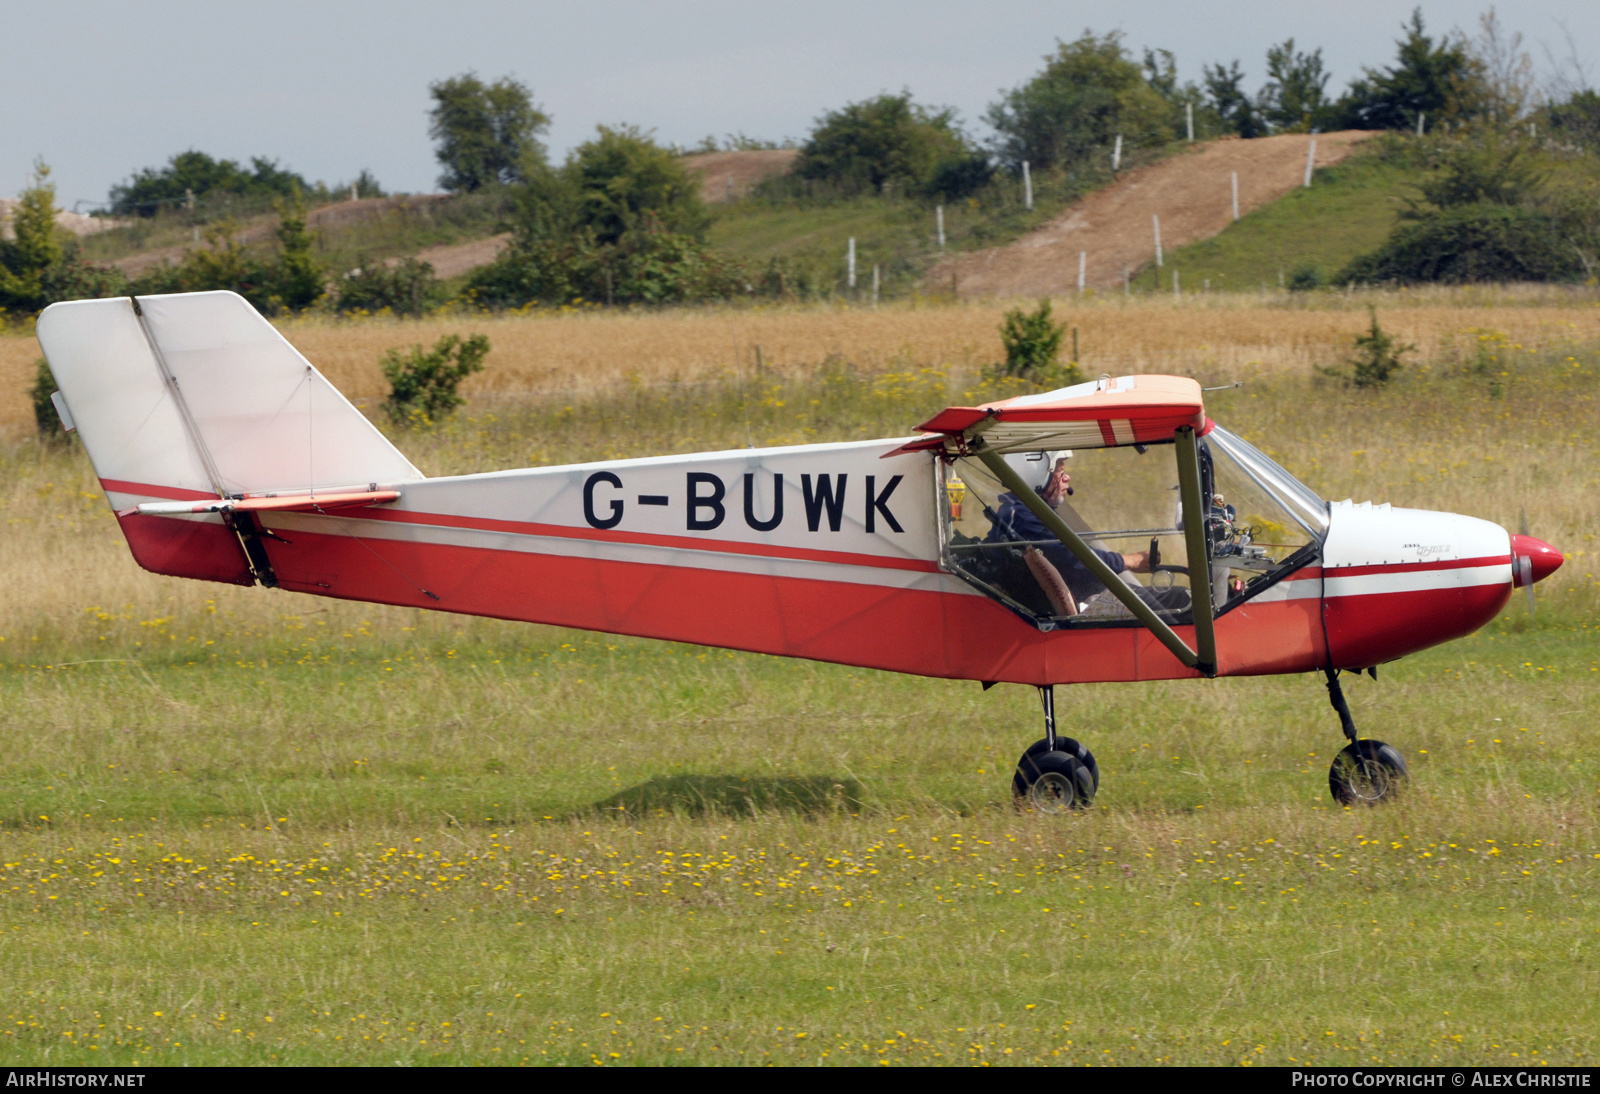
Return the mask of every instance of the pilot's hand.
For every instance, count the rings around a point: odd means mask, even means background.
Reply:
[[[1123,559],[1128,572],[1141,573],[1149,572],[1149,552],[1143,551],[1124,554]]]

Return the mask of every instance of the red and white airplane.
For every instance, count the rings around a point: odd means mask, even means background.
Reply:
[[[1163,375],[1126,376],[934,415],[916,437],[635,459],[428,479],[240,296],[217,292],[58,303],[40,315],[36,332],[60,387],[55,406],[82,439],[137,562],[159,574],[666,639],[930,676],[1035,685],[1043,698],[1046,735],[1021,757],[1013,784],[1016,797],[1042,810],[1069,808],[1093,800],[1099,771],[1087,748],[1055,731],[1055,684],[1322,672],[1349,742],[1329,774],[1338,801],[1380,801],[1398,789],[1406,764],[1391,746],[1357,736],[1338,677],[1474,631],[1563,561],[1550,545],[1470,516],[1323,500],[1249,443],[1210,421],[1195,380]]]

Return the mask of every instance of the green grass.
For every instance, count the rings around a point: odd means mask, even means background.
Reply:
[[[1251,291],[1263,285],[1274,289],[1298,267],[1313,266],[1327,279],[1360,254],[1377,249],[1394,226],[1407,198],[1414,198],[1419,169],[1390,139],[1380,138],[1365,146],[1358,146],[1342,164],[1316,171],[1311,188],[1298,188],[1283,197],[1243,217],[1215,237],[1181,248],[1170,255],[1158,283],[1154,266],[1140,273],[1144,288],[1170,290],[1171,269],[1178,269],[1185,291],[1200,291],[1208,279],[1213,291]]]
[[[1213,411],[1323,488],[1513,520],[1520,504],[1575,558],[1540,591],[1537,617],[1518,599],[1478,635],[1409,657],[1346,687],[1360,729],[1398,745],[1413,767],[1409,793],[1391,808],[1342,810],[1328,798],[1325,769],[1342,739],[1317,676],[1073,687],[1057,697],[1062,724],[1097,753],[1103,788],[1091,812],[1061,819],[1016,812],[1008,794],[1013,757],[1040,732],[1031,689],[936,681],[717,650],[137,576],[80,454],[15,443],[0,453],[5,533],[31,545],[2,555],[12,591],[0,616],[0,706],[9,732],[0,764],[0,1061],[6,1065],[511,1062],[1593,1064],[1600,1018],[1600,800],[1591,737],[1600,684],[1590,508],[1599,456],[1592,435],[1595,346],[1503,361],[1512,378],[1492,396],[1472,368],[1440,358],[1375,394],[1292,376],[1262,377]],[[578,458],[871,433],[966,382],[919,369],[870,378],[833,366],[745,392],[733,383],[604,395],[583,403],[478,406],[443,429],[401,442],[430,471],[501,467],[547,450]]]
[[[1093,814],[1065,819],[1017,815],[1006,799],[1011,754],[1038,731],[1032,695],[641,642],[481,626],[469,644],[439,625],[408,641],[364,635],[328,659],[304,657],[307,642],[255,642],[264,665],[96,665],[8,671],[0,680],[13,731],[0,925],[7,937],[0,1059],[8,1063],[844,1062],[1025,1061],[1237,1063],[1591,1062],[1594,1046],[1600,828],[1586,739],[1600,662],[1591,628],[1571,623],[1516,635],[1508,626],[1407,661],[1350,690],[1363,726],[1405,747],[1415,768],[1411,797],[1390,810],[1341,811],[1327,800],[1324,767],[1339,737],[1313,678],[1074,689],[1065,718],[1099,752],[1104,789]],[[727,785],[808,780],[859,786],[859,804],[842,793],[769,797],[753,817]],[[607,807],[648,786],[677,786],[634,813]]]

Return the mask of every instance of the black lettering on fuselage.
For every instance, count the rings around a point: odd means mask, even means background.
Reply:
[[[881,515],[894,532],[903,533],[903,529],[885,504],[902,479],[903,475],[895,475],[888,482],[881,495],[874,495],[875,476],[867,475],[866,480],[866,531],[872,534],[875,530],[875,516]]]
[[[594,506],[594,494],[597,484],[603,483],[619,490],[623,484],[617,475],[606,471],[593,472],[586,480],[583,489],[583,508],[586,521],[593,527],[599,529],[613,528],[621,522],[624,511],[624,502],[615,498],[610,499],[610,516],[602,518],[596,514]]]
[[[783,474],[774,473],[774,502],[772,516],[765,520],[757,519],[755,512],[755,475],[747,472],[744,476],[744,515],[747,525],[752,529],[763,532],[770,531],[778,527],[782,520],[784,507],[783,486]]]
[[[726,491],[722,481],[717,475],[701,472],[688,472],[687,477],[687,529],[692,530],[713,530],[720,526],[726,515],[723,501]],[[710,509],[713,515],[703,520],[699,515],[700,511]],[[700,492],[700,486],[711,486],[711,492],[705,495]]]
[[[843,515],[847,474],[837,475],[837,491],[831,475],[823,474],[816,476],[815,492],[813,492],[813,477],[808,474],[802,474],[803,497],[809,531],[818,532],[825,510],[830,531],[839,532]]]

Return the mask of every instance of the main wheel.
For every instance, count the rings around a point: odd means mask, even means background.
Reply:
[[[1056,740],[1056,750],[1073,756],[1089,770],[1091,781],[1090,799],[1098,791],[1099,775],[1097,761],[1089,749],[1073,738],[1057,735]],[[1030,759],[1049,751],[1047,739],[1041,738],[1028,747],[1018,762],[1016,775],[1014,779],[1014,792],[1019,796],[1025,794],[1028,780],[1024,775]]]
[[[1056,737],[1057,751],[1048,751],[1043,740],[1030,747],[1020,759],[1013,780],[1013,796],[1019,806],[1028,806],[1041,812],[1056,813],[1085,808],[1092,803],[1098,787],[1098,770],[1092,754],[1078,742],[1066,737]]]
[[[1390,745],[1374,739],[1363,739],[1350,744],[1335,757],[1329,772],[1329,787],[1333,798],[1342,805],[1366,804],[1371,805],[1394,800],[1400,793],[1408,776],[1406,764],[1400,753]]]

